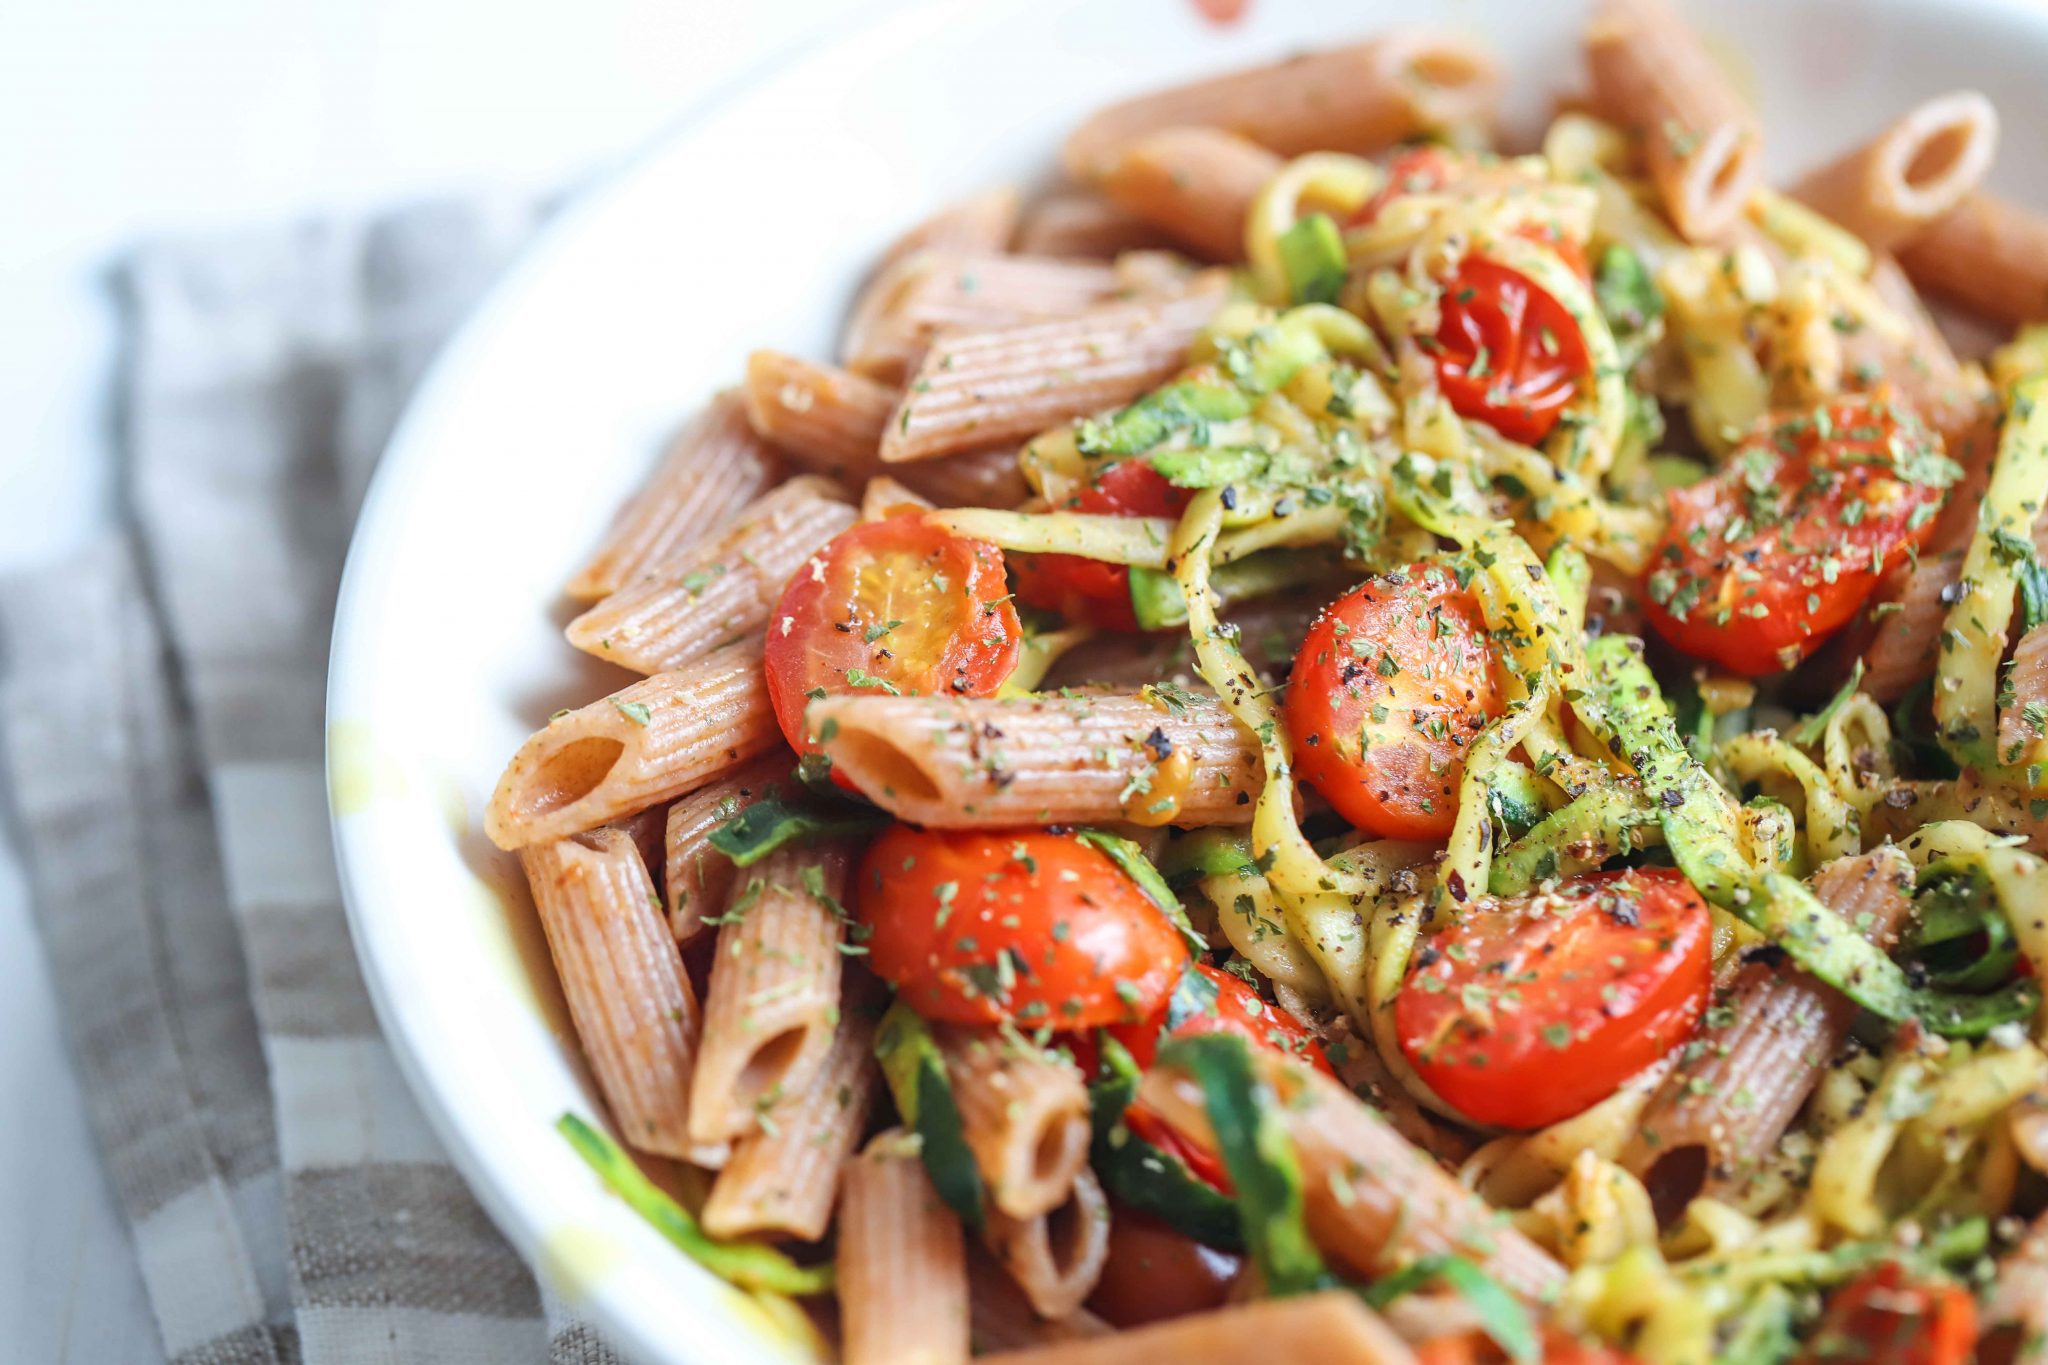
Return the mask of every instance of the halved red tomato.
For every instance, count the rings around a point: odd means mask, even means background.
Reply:
[[[1189,948],[1168,916],[1105,852],[1076,836],[1033,829],[1010,831],[923,831],[896,824],[870,846],[855,881],[855,915],[871,932],[868,963],[912,1009],[929,1019],[970,1025],[1013,1021],[1028,1028],[1080,1029],[1143,1019],[1163,1007],[1189,961]]]
[[[1474,904],[1446,928],[1424,940],[1395,1003],[1395,1028],[1404,1057],[1435,1093],[1472,1120],[1511,1129],[1536,1129],[1582,1112],[1668,1051],[1689,1033],[1706,1007],[1711,983],[1711,922],[1707,905],[1682,874],[1670,868],[1587,874],[1547,892]]]
[[[1112,1026],[1107,1032],[1125,1047],[1139,1067],[1149,1069],[1163,1040],[1213,1033],[1230,1034],[1304,1060],[1330,1075],[1335,1075],[1319,1043],[1292,1015],[1263,999],[1249,984],[1235,974],[1199,961],[1191,967],[1199,979],[1142,1021]]]
[[[1439,328],[1426,347],[1435,358],[1439,387],[1458,414],[1489,424],[1511,440],[1534,446],[1545,438],[1591,375],[1590,358],[1577,323],[1561,303],[1521,273],[1481,255],[1467,255],[1442,284]],[[1574,247],[1566,262],[1583,269],[1583,256]],[[1568,242],[1550,242],[1563,255]]]
[[[785,738],[801,754],[818,748],[803,719],[810,699],[849,692],[991,696],[1016,667],[1023,633],[1007,595],[1004,557],[996,546],[954,535],[927,523],[918,512],[856,525],[832,540],[797,571],[783,591],[766,631],[764,667],[770,698]]]
[[[1852,1361],[1865,1365],[1961,1365],[1971,1359],[1977,1339],[1976,1302],[1961,1285],[1917,1278],[1897,1261],[1887,1261],[1869,1270],[1834,1293],[1801,1361],[1805,1365]]]
[[[1086,1305],[1116,1327],[1126,1328],[1222,1306],[1243,1263],[1242,1256],[1210,1248],[1178,1232],[1159,1219],[1130,1208],[1117,1206],[1110,1221],[1109,1250],[1102,1276]]]
[[[1775,419],[1745,441],[1716,475],[1668,493],[1670,521],[1645,577],[1647,615],[1655,629],[1677,648],[1749,677],[1792,668],[1850,620],[1890,569],[1930,537],[1955,468],[1943,457],[1940,438],[1910,413],[1882,397],[1855,396],[1837,399],[1811,412]]]
[[[1441,565],[1418,564],[1405,571],[1371,578],[1326,608],[1310,628],[1293,665],[1283,711],[1298,772],[1352,824],[1384,837],[1442,838],[1453,830],[1466,744],[1503,708],[1496,653],[1476,599]]]
[[[1079,556],[1052,554],[1019,554],[1011,557],[1017,599],[1027,605],[1055,611],[1068,619],[1111,630],[1134,631],[1140,629],[1131,604],[1129,570],[1125,567]],[[1192,499],[1195,490],[1174,487],[1142,457],[1126,458],[1102,470],[1091,485],[1068,499],[1063,509],[1098,515],[1177,518]]]

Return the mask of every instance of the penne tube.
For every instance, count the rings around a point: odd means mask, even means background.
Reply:
[[[729,857],[711,847],[710,835],[747,806],[791,782],[793,759],[786,749],[774,749],[675,801],[667,810],[665,824],[665,881],[671,930],[678,943],[689,942],[705,929],[707,916],[718,913],[728,901],[738,870]]]
[[[1131,141],[1104,170],[1097,183],[1108,200],[1125,212],[1165,233],[1172,241],[1209,260],[1228,263],[1245,257],[1245,220],[1258,194],[1283,168],[1282,158],[1255,143],[1215,127],[1166,128]]]
[[[1962,576],[1962,551],[1954,551],[1935,557],[1924,558],[1909,570],[1889,609],[1877,618],[1877,629],[1863,656],[1866,672],[1862,689],[1882,704],[1894,704],[1921,681],[1932,676],[1938,663],[1943,624],[1951,604],[1948,600]]]
[[[1258,743],[1214,697],[1142,692],[1003,698],[836,696],[814,702],[807,713],[812,732],[832,735],[821,744],[836,773],[900,819],[937,828],[986,828],[1025,824],[1093,824],[1113,821],[1184,826],[1248,824],[1263,777]]]
[[[879,450],[885,462],[915,461],[1026,439],[1054,424],[1128,402],[1171,376],[1184,362],[1190,344],[1222,302],[1222,277],[1202,278],[1183,296],[1108,305],[1063,318],[940,336],[931,348],[883,432]]]
[[[761,350],[750,357],[746,393],[749,415],[758,432],[800,465],[852,483],[871,478],[883,469],[879,451],[882,433],[899,400],[900,391],[847,371]],[[889,471],[912,492],[941,506],[1011,507],[1024,500],[1031,491],[1017,463],[1015,449],[980,449]]]
[[[678,432],[655,472],[619,513],[601,546],[565,585],[565,594],[576,600],[595,601],[654,570],[770,488],[782,477],[781,460],[750,428],[739,396],[724,392]]]
[[[1294,1298],[1258,1300],[1145,1325],[1108,1336],[1061,1343],[989,1357],[990,1365],[1156,1365],[1167,1360],[1176,1365],[1234,1365],[1257,1360],[1314,1362],[1318,1365],[1410,1365],[1418,1358],[1404,1340],[1355,1296],[1339,1289]]]
[[[1698,242],[1720,238],[1736,225],[1761,177],[1761,141],[1753,115],[1691,29],[1665,0],[1601,0],[1587,26],[1585,43],[1594,103],[1602,117],[1641,138],[1647,168],[1668,217],[1687,240]]]
[[[1672,1223],[1696,1194],[1728,1200],[1773,1152],[1847,1037],[1858,1008],[1834,988],[1765,958],[1743,964],[1724,988],[1693,1046],[1681,1050],[1678,1064],[1644,1110],[1632,1140],[1621,1150],[1620,1165],[1643,1179],[1661,1223]],[[1898,847],[1889,844],[1870,853],[1839,858],[1817,871],[1811,884],[1818,899],[1873,941],[1886,946],[1912,911],[1913,865]]]
[[[1982,438],[1987,452],[1981,463],[1988,481],[1989,448],[1995,445],[1995,435],[1979,436],[1978,427],[1995,414],[1983,379],[1966,371],[1894,257],[1878,256],[1873,263],[1870,278],[1871,293],[1900,325],[1896,337],[1866,326],[1844,340],[1845,358],[1853,361],[1852,368],[1871,363],[1897,391],[1942,437],[1949,454],[1968,469],[1965,446]],[[1952,489],[1948,501],[1953,504],[1960,489]]]
[[[1925,292],[1995,322],[2013,325],[2048,318],[2048,217],[1979,192],[1899,250],[1899,261],[1914,284]]]
[[[988,1210],[985,1243],[1040,1315],[1057,1320],[1078,1311],[1098,1282],[1107,1259],[1110,1212],[1105,1194],[1093,1172],[1084,1165],[1078,1170],[1060,1204],[1052,1210],[1019,1220],[994,1207]]]
[[[688,549],[655,574],[631,583],[573,620],[565,632],[569,643],[587,653],[646,675],[680,669],[722,646],[761,634],[790,577],[806,560],[858,519],[837,484],[810,474],[789,481],[750,505],[722,535]]]
[[[1028,208],[1017,236],[1016,249],[1023,254],[1060,257],[1112,259],[1126,252],[1165,246],[1165,239],[1154,224],[1119,207],[1097,193],[1083,191],[1055,193]]]
[[[750,641],[721,649],[681,669],[647,678],[597,702],[558,715],[520,747],[502,776],[485,811],[485,832],[499,848],[510,850],[579,833],[690,792],[778,743],[780,736],[762,673],[760,642]]]
[[[1563,1285],[1563,1267],[1519,1232],[1501,1225],[1493,1209],[1400,1135],[1340,1082],[1268,1051],[1254,1050],[1261,1077],[1275,1091],[1267,1108],[1282,1117],[1300,1165],[1309,1230],[1324,1253],[1357,1275],[1373,1279],[1422,1256],[1464,1254],[1524,1300],[1546,1303]],[[1201,1088],[1183,1074],[1157,1066],[1140,1081],[1139,1100],[1177,1131],[1213,1151],[1214,1141]]]
[[[1988,98],[1975,91],[1958,91],[1922,102],[1867,142],[1798,181],[1791,194],[1879,251],[1888,253],[1957,208],[1979,186],[1992,163],[1998,135],[1997,113]]]
[[[1116,1330],[1084,1307],[1057,1319],[1042,1318],[1007,1270],[983,1246],[971,1243],[967,1251],[972,1339],[976,1353],[1018,1350],[1109,1335]]]
[[[1119,284],[1114,268],[1102,262],[988,253],[932,251],[908,255],[877,276],[856,304],[841,344],[841,357],[847,369],[889,383],[899,383],[914,369],[935,337],[948,328],[971,330],[1070,315],[1118,296]]]
[[[748,417],[755,431],[803,467],[850,483],[869,476],[878,464],[879,439],[899,396],[897,390],[867,377],[770,350],[757,350],[749,356],[743,393]]]
[[[1308,53],[1263,66],[1244,69],[1113,104],[1092,116],[1068,137],[1061,155],[1068,174],[1085,183],[1094,180],[1134,140],[1167,127],[1214,127],[1236,134],[1285,157],[1323,149],[1369,155],[1422,136],[1443,135],[1461,139],[1492,124],[1502,85],[1501,71],[1487,54],[1463,38],[1417,29],[1398,29],[1360,43]]]
[[[1016,1219],[1028,1219],[1050,1211],[1066,1200],[1077,1172],[1086,1164],[1091,1136],[1087,1087],[1078,1069],[1070,1062],[1033,1048],[1020,1039],[965,1028],[944,1027],[934,1030],[959,1112],[964,1136],[996,1207]]]
[[[705,1003],[703,1037],[692,1089],[691,1133],[700,1143],[740,1138],[761,1129],[761,1115],[817,1078],[839,1030],[844,918],[840,902],[850,870],[850,853],[842,846],[816,845],[778,851],[761,860],[739,883],[723,911]]]
[[[651,879],[629,834],[609,829],[524,848],[521,861],[582,1049],[623,1138],[637,1149],[675,1158],[702,1159],[701,1147],[688,1136],[688,1099],[701,1019],[697,1000],[664,918]]]
[[[767,1235],[814,1242],[825,1236],[843,1170],[864,1132],[878,1077],[871,1050],[876,1022],[871,1012],[846,1008],[819,1072],[807,1084],[785,1093],[761,1115],[761,1130],[736,1142],[700,1213],[704,1227],[716,1237]]]
[[[958,1220],[940,1198],[926,1173],[913,1136],[899,1128],[873,1138],[861,1155],[847,1162],[842,1181],[836,1256],[841,1324],[841,1365],[958,1365],[968,1359],[970,1348],[970,1301],[965,1238]]]
[[[950,203],[902,234],[879,256],[874,273],[878,275],[896,262],[918,252],[940,250],[975,252],[1000,252],[1008,249],[1016,233],[1021,205],[1021,194],[1014,185],[998,185]]]

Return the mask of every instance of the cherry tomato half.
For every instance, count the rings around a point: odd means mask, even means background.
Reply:
[[[1453,573],[1433,563],[1370,579],[1331,604],[1312,624],[1295,659],[1283,714],[1294,745],[1295,769],[1352,824],[1384,837],[1445,838],[1453,828],[1465,746],[1503,708],[1496,655],[1475,597],[1459,587]]]
[[[896,988],[907,1005],[929,1019],[970,1025],[1014,1020],[1022,1026],[1079,1029],[1142,1019],[1162,1007],[1185,969],[1190,950],[1165,914],[1107,854],[1077,837],[1034,829],[1011,831],[922,831],[897,824],[871,845],[856,876],[855,915],[870,928],[869,966]]]
[[[1435,357],[1439,387],[1458,414],[1489,424],[1510,439],[1534,446],[1549,434],[1592,370],[1580,327],[1563,305],[1519,272],[1482,256],[1468,255],[1442,284],[1439,328],[1429,349]]]
[[[1348,220],[1348,226],[1363,226],[1374,222],[1390,202],[1407,195],[1433,192],[1464,175],[1471,165],[1470,159],[1439,144],[1428,143],[1406,148],[1394,154],[1385,167],[1386,178],[1383,184]]]
[[[792,748],[803,754],[817,747],[805,724],[805,706],[818,695],[844,693],[992,695],[1015,668],[1021,647],[1021,627],[1007,595],[1004,555],[992,545],[955,536],[910,513],[856,525],[833,539],[798,570],[784,589],[767,628],[764,663],[767,685],[779,725]]]
[[[1101,1278],[1088,1301],[1088,1307],[1117,1327],[1124,1328],[1221,1307],[1242,1264],[1242,1257],[1208,1247],[1178,1232],[1159,1219],[1122,1206],[1113,1208],[1109,1234],[1109,1252]]]
[[[1131,604],[1129,568],[1079,556],[1017,554],[1011,560],[1018,600],[1030,606],[1056,611],[1069,620],[1111,630],[1134,631],[1140,629]],[[1092,484],[1067,500],[1063,509],[1091,514],[1142,517],[1179,517],[1193,497],[1194,490],[1174,487],[1143,458],[1128,458],[1101,470]]]
[[[1214,1033],[1230,1034],[1307,1061],[1328,1074],[1335,1075],[1318,1042],[1292,1015],[1263,999],[1254,988],[1235,974],[1199,961],[1191,967],[1207,985],[1214,987],[1214,1002],[1208,1007],[1189,1010],[1181,1019],[1173,1019],[1173,999],[1141,1022],[1111,1026],[1108,1033],[1126,1048],[1140,1068],[1150,1068],[1162,1041],[1169,1037],[1178,1038]]]
[[[1971,1359],[1977,1338],[1977,1312],[1970,1293],[1958,1285],[1916,1279],[1898,1262],[1885,1262],[1867,1271],[1833,1294],[1823,1319],[1800,1359],[1803,1365],[1821,1365],[1825,1362],[1856,1362],[1860,1365],[1961,1365]]]
[[[1711,922],[1706,904],[1682,874],[1670,868],[1583,875],[1554,890],[1473,906],[1447,928],[1425,940],[1395,1003],[1395,1025],[1402,1052],[1421,1078],[1446,1101],[1476,1122],[1516,1129],[1536,1129],[1581,1112],[1668,1051],[1691,1030],[1707,1005],[1711,974]]]
[[[1741,674],[1755,677],[1794,667],[1851,619],[1890,569],[1931,535],[1954,467],[1941,457],[1941,440],[1912,416],[1885,400],[1840,398],[1810,413],[1775,420],[1742,444],[1716,475],[1669,493],[1669,526],[1651,560],[1645,581],[1647,615],[1655,629],[1676,647]]]

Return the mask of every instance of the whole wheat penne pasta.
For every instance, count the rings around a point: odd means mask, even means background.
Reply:
[[[1968,196],[1959,207],[1898,250],[1899,261],[1915,285],[1929,294],[1994,321],[2012,325],[2048,318],[2048,217],[1981,192]]]
[[[705,1228],[717,1236],[773,1235],[817,1242],[828,1228],[842,1170],[863,1135],[878,1076],[872,1053],[875,1019],[870,1011],[845,1008],[831,1046],[819,1071],[806,1085],[787,1091],[761,1115],[761,1130],[736,1142],[700,1213]]]
[[[485,812],[485,832],[499,847],[508,850],[581,832],[694,790],[776,744],[780,736],[762,674],[760,642],[750,641],[723,648],[678,670],[645,679],[599,701],[555,717],[520,748],[501,777]]]
[[[791,782],[793,757],[782,748],[763,755],[673,802],[667,809],[665,825],[665,885],[672,933],[679,944],[689,942],[704,930],[706,917],[719,913],[728,901],[738,870],[729,857],[711,847],[709,836],[739,811]]]
[[[520,857],[581,1045],[622,1136],[638,1149],[676,1158],[699,1156],[699,1145],[688,1136],[688,1096],[701,1021],[698,1003],[666,923],[653,884],[629,834],[609,829],[526,847]]]
[[[761,1116],[776,1103],[813,1082],[826,1062],[839,1029],[844,921],[840,900],[849,874],[850,854],[843,846],[828,844],[781,850],[761,860],[740,880],[722,915],[704,1009],[704,1030],[692,1087],[691,1134],[700,1143],[739,1138],[761,1129]]]
[[[1128,401],[1171,375],[1184,361],[1188,347],[1220,303],[1220,277],[1176,297],[1101,306],[1068,317],[940,336],[927,354],[883,432],[880,450],[884,462],[922,460],[1029,438],[1052,424]]]
[[[968,1359],[970,1347],[969,1290],[963,1230],[926,1175],[912,1134],[894,1128],[874,1138],[860,1155],[847,1162],[842,1178],[836,1259],[842,1332],[840,1358],[844,1365],[955,1365]]]
[[[1975,531],[1979,510],[1987,489],[2002,426],[2003,408],[1997,401],[1979,401],[1972,421],[1951,431],[1943,431],[1945,454],[1959,465],[1963,474],[1950,489],[1922,558],[1966,551]],[[2048,522],[2037,524],[2036,537],[2038,541],[2048,529]]]
[[[747,415],[757,433],[803,467],[852,483],[869,476],[879,462],[878,449],[883,429],[898,400],[899,391],[863,375],[770,350],[758,350],[749,355],[744,393]]]
[[[2003,701],[1999,714],[1998,753],[2013,756],[2006,761],[2028,764],[2042,761],[2043,715],[2048,713],[2048,624],[2029,629],[2014,648],[2005,679],[2010,698]]]
[[[993,1032],[951,1027],[934,1031],[960,1114],[964,1135],[995,1206],[1014,1218],[1027,1219],[1050,1211],[1066,1199],[1076,1173],[1087,1161],[1091,1135],[1087,1089],[1074,1064]]]
[[[1087,824],[1118,820],[1185,826],[1248,823],[1262,779],[1257,741],[1214,698],[1178,695],[1155,704],[1144,694],[1098,693],[1023,699],[835,696],[813,703],[808,714],[812,732],[835,731],[822,745],[836,772],[901,819],[939,828],[986,828],[1020,824]]]
[[[1956,208],[1980,183],[1992,164],[1998,135],[1998,119],[1992,102],[1976,91],[1957,91],[1922,102],[1864,144],[1802,178],[1791,193],[1880,252],[1889,252]]]
[[[1255,197],[1283,166],[1281,158],[1255,143],[1217,127],[1164,128],[1127,143],[1103,170],[1097,183],[1105,197],[1118,208],[1166,233],[1175,242],[1213,261],[1230,262],[1244,259],[1244,224]]]
[[[1007,1270],[981,1243],[970,1241],[967,1252],[972,1342],[976,1353],[1020,1350],[1107,1335],[1115,1329],[1084,1307],[1056,1319],[1041,1316]]]
[[[1248,1302],[1139,1327],[1110,1336],[1052,1345],[990,1357],[991,1365],[1153,1365],[1168,1361],[1178,1365],[1232,1365],[1255,1360],[1314,1362],[1318,1365],[1407,1365],[1417,1359],[1410,1348],[1387,1324],[1350,1293],[1332,1290],[1299,1297]]]
[[[1227,130],[1286,157],[1318,149],[1370,154],[1417,137],[1434,134],[1462,135],[1492,124],[1502,79],[1493,59],[1464,39],[1418,29],[1401,29],[1352,45],[1309,53],[1123,101],[1099,111],[1068,136],[1061,156],[1070,175],[1085,182],[1094,178],[1131,141],[1162,128],[1206,126]]]
[[[1016,233],[1022,200],[1018,188],[1012,185],[998,185],[951,202],[898,237],[878,258],[875,269],[877,274],[902,258],[918,252],[936,250],[979,252],[999,252],[1007,249]]]
[[[808,474],[788,481],[748,506],[723,534],[687,549],[656,572],[625,586],[572,621],[564,634],[571,645],[645,675],[679,669],[719,647],[760,633],[789,579],[805,561],[858,518],[837,484]]]
[[[1019,465],[1016,448],[1007,444],[1002,447],[887,467],[892,477],[937,507],[979,506],[1011,509],[1030,496],[1031,489]]]
[[[899,382],[915,367],[935,336],[946,329],[975,329],[1072,314],[1115,297],[1120,289],[1114,269],[1103,262],[1002,254],[928,251],[905,257],[878,276],[855,306],[840,348],[847,369],[888,382]]]
[[[733,513],[772,487],[782,476],[781,460],[751,430],[738,394],[722,393],[677,433],[657,469],[617,516],[602,545],[565,585],[564,593],[575,600],[597,600],[644,575],[706,533],[723,525]]]
[[[1844,339],[1843,351],[1853,377],[1858,367],[1875,367],[1942,437],[1951,454],[1970,437],[1974,428],[1983,422],[1988,409],[1982,380],[1968,374],[1894,258],[1880,255],[1873,263],[1870,282],[1874,294],[1906,328],[1904,338],[1894,339],[1868,327]]]
[[[1958,551],[1923,559],[1907,572],[1896,597],[1877,619],[1877,629],[1862,658],[1866,668],[1863,689],[1882,704],[1894,704],[1917,684],[1932,675],[1938,662],[1942,626],[1961,577],[1962,553]]]
[[[1647,168],[1668,216],[1684,237],[1694,242],[1718,238],[1735,225],[1761,176],[1761,144],[1754,117],[1688,25],[1665,0],[1603,0],[1587,25],[1585,43],[1595,105],[1605,119],[1641,137]]]
[[[1425,1255],[1453,1253],[1469,1256],[1513,1292],[1532,1302],[1545,1302],[1563,1285],[1563,1267],[1520,1233],[1500,1225],[1493,1209],[1401,1136],[1338,1081],[1262,1049],[1254,1057],[1263,1079],[1275,1091],[1270,1109],[1283,1118],[1301,1168],[1309,1229],[1323,1252],[1356,1273],[1370,1278]],[[1200,1088],[1183,1074],[1157,1066],[1140,1081],[1139,1099],[1179,1132],[1212,1148],[1213,1138]]]
[[[1150,221],[1125,211],[1098,194],[1083,190],[1052,194],[1027,208],[1017,236],[1016,249],[1023,254],[1060,257],[1112,259],[1126,252],[1165,246],[1166,239]]]
[[[1057,1319],[1078,1311],[1098,1282],[1107,1259],[1110,1213],[1106,1197],[1093,1171],[1084,1165],[1078,1170],[1059,1206],[1049,1211],[1019,1220],[994,1207],[988,1211],[984,1237],[987,1245],[1041,1316]]]
[[[1641,1176],[1662,1222],[1675,1219],[1696,1194],[1727,1197],[1770,1155],[1845,1040],[1858,1007],[1832,987],[1766,958],[1744,964],[1721,994],[1694,1046],[1682,1050],[1678,1065],[1650,1101],[1620,1159],[1623,1167]],[[1837,859],[1815,874],[1811,886],[1821,901],[1874,942],[1886,947],[1910,912],[1915,871],[1903,851],[1889,844],[1872,852]]]
[[[933,503],[895,479],[886,475],[876,475],[868,480],[862,498],[860,518],[863,522],[882,520],[905,511],[920,512],[933,510]]]

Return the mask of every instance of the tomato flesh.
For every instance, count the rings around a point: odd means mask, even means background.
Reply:
[[[1235,974],[1199,961],[1191,968],[1216,990],[1213,1007],[1194,1010],[1178,1021],[1171,1021],[1172,1000],[1141,1022],[1113,1026],[1107,1031],[1126,1049],[1141,1069],[1149,1069],[1163,1040],[1215,1033],[1228,1034],[1305,1060],[1328,1074],[1335,1075],[1318,1042],[1295,1018],[1277,1006],[1266,1002],[1249,984]]]
[[[868,963],[912,1009],[929,1019],[966,1024],[1016,1023],[1029,1028],[1080,1029],[1142,1019],[1163,1006],[1187,965],[1190,950],[1169,918],[1107,854],[1074,836],[1034,829],[1011,831],[922,831],[897,824],[872,843],[857,874],[854,914],[870,930]]]
[[[1503,1365],[1510,1357],[1483,1331],[1475,1329],[1458,1335],[1433,1338],[1416,1346],[1414,1354],[1417,1365]],[[1543,1327],[1540,1357],[1544,1365],[1635,1365],[1635,1357],[1600,1344],[1583,1341],[1554,1324]]]
[[[1931,536],[1954,468],[1941,455],[1940,440],[1914,417],[1882,399],[1839,398],[1811,413],[1777,419],[1742,443],[1719,473],[1668,494],[1669,523],[1645,576],[1646,611],[1653,628],[1680,650],[1746,676],[1761,676],[1794,667],[1852,619],[1888,572]]]
[[[1509,439],[1533,446],[1553,431],[1563,411],[1590,376],[1591,366],[1582,333],[1565,307],[1521,273],[1482,256],[1467,255],[1442,284],[1439,327],[1429,348],[1435,358],[1439,388],[1458,414],[1490,425]]]
[[[1893,1260],[1874,1267],[1836,1292],[1801,1361],[1805,1365],[1821,1365],[1825,1362],[1856,1362],[1860,1365],[1961,1365],[1971,1359],[1977,1339],[1977,1315],[1974,1300],[1962,1286],[1915,1279],[1903,1266]]]
[[[771,702],[784,735],[798,753],[814,753],[818,747],[805,722],[805,706],[819,695],[846,693],[992,695],[1017,665],[1023,632],[1007,594],[1004,558],[997,546],[949,534],[913,512],[857,525],[838,536],[797,570],[784,590],[766,630],[764,668]]]
[[[1473,1121],[1513,1129],[1536,1129],[1580,1113],[1665,1053],[1690,1032],[1707,1005],[1711,974],[1711,922],[1707,906],[1683,875],[1670,868],[1583,875],[1547,892],[1476,904],[1421,946],[1394,1007],[1397,1037],[1408,1063],[1437,1094]]]
[[[1469,166],[1469,160],[1438,144],[1425,144],[1402,149],[1390,159],[1385,169],[1386,179],[1379,189],[1348,219],[1348,226],[1364,226],[1374,222],[1391,202],[1406,195],[1429,193],[1442,188],[1465,173]]]
[[[1466,745],[1503,707],[1497,657],[1476,599],[1446,568],[1431,564],[1372,578],[1333,603],[1312,623],[1294,663],[1283,709],[1298,773],[1352,824],[1385,837],[1432,839],[1446,837],[1453,828]]]
[[[1027,605],[1054,611],[1066,618],[1105,629],[1132,632],[1140,629],[1131,604],[1129,568],[1080,556],[1053,554],[1019,554],[1012,557],[1017,599]],[[1103,469],[1091,485],[1069,498],[1063,509],[1089,514],[1143,517],[1179,517],[1195,491],[1174,487],[1143,458],[1128,458]]]

